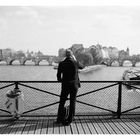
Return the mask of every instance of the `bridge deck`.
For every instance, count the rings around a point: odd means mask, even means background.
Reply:
[[[57,117],[22,117],[18,120],[14,121],[9,121],[8,119],[0,117],[0,134],[140,134],[140,117],[138,116],[130,116],[124,115],[126,116],[122,116],[121,119],[116,119],[109,116],[75,116],[75,118],[73,122],[68,126],[57,125],[55,124],[56,118]]]

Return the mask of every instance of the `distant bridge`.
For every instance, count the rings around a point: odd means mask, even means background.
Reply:
[[[43,60],[47,61],[49,66],[52,66],[54,64],[52,63],[57,63],[56,57],[52,56],[42,56],[38,57],[19,57],[21,58],[17,57],[14,57],[0,58],[0,62],[3,62],[1,61],[6,62],[7,65],[13,65],[14,60],[15,61],[19,61],[19,64],[22,65],[26,65],[27,60],[28,61],[32,61],[34,64],[35,65],[39,65],[41,61],[45,61]]]
[[[112,59],[114,58],[110,59],[104,59],[102,62],[102,63],[107,65],[108,66],[112,66],[114,62],[116,62],[120,65],[118,66],[124,66],[124,62],[128,61],[131,62],[133,68],[134,67],[136,66],[136,63],[140,62],[140,58],[136,57],[138,58],[132,58],[130,55],[129,57],[121,58],[116,58]]]

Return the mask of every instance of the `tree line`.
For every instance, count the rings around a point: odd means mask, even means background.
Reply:
[[[108,59],[116,59],[120,57],[120,56],[123,57],[129,56],[129,48],[126,49],[126,51],[123,50],[119,50],[115,47],[110,46],[110,47],[103,46],[99,44],[90,46],[91,47],[85,48],[84,48],[83,44],[73,44],[69,49],[73,52],[77,60],[81,62],[82,64],[86,66],[93,65],[102,64],[103,60]],[[64,57],[64,55],[65,49],[61,48],[61,50],[60,48],[58,52],[58,56],[60,60],[61,61]]]

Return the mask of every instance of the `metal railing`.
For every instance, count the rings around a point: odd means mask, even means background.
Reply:
[[[128,113],[126,114],[140,114],[140,87],[133,85],[132,83],[137,81],[126,81],[128,82],[122,81],[81,81],[81,88],[79,88],[76,99],[76,115],[110,115],[117,116],[119,119],[121,115]],[[57,112],[59,101],[61,89],[61,83],[60,83],[56,81],[0,81],[0,116],[10,116],[10,112],[6,109],[5,105],[6,97],[7,90],[20,89],[24,96],[24,109],[21,116],[37,116],[35,115],[42,116],[57,115]],[[66,103],[67,105],[69,102],[69,96],[68,99]],[[129,89],[127,88],[130,87]]]

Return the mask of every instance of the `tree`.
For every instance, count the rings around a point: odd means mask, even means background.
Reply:
[[[77,59],[77,57],[78,55],[84,51],[84,48],[82,44],[73,44],[71,48],[70,46],[70,48],[74,54]]]
[[[11,57],[12,57],[13,50],[10,48],[5,48],[7,49],[3,49],[2,52],[4,58]]]
[[[39,51],[36,53],[35,54],[36,57],[40,57],[43,56],[43,53]]]
[[[109,47],[108,50],[109,58],[112,59],[118,59],[119,55],[119,52],[117,48],[113,47]]]
[[[122,50],[118,52],[120,53],[117,55],[119,55],[119,59],[123,59],[127,57],[128,55],[126,51]]]
[[[102,62],[103,58],[101,49],[101,45],[97,44],[96,46],[94,45],[93,44],[90,48],[89,46],[89,51],[91,54],[93,58],[93,64],[100,64]]]
[[[20,50],[15,53],[15,54],[17,58],[25,57],[25,53],[21,50]]]
[[[58,50],[58,60],[59,58],[58,62],[63,60],[65,56],[65,49],[62,48]]]
[[[77,60],[85,66],[88,66],[92,64],[93,62],[93,58],[91,54],[87,52],[81,52],[83,53],[79,53],[77,56]]]

